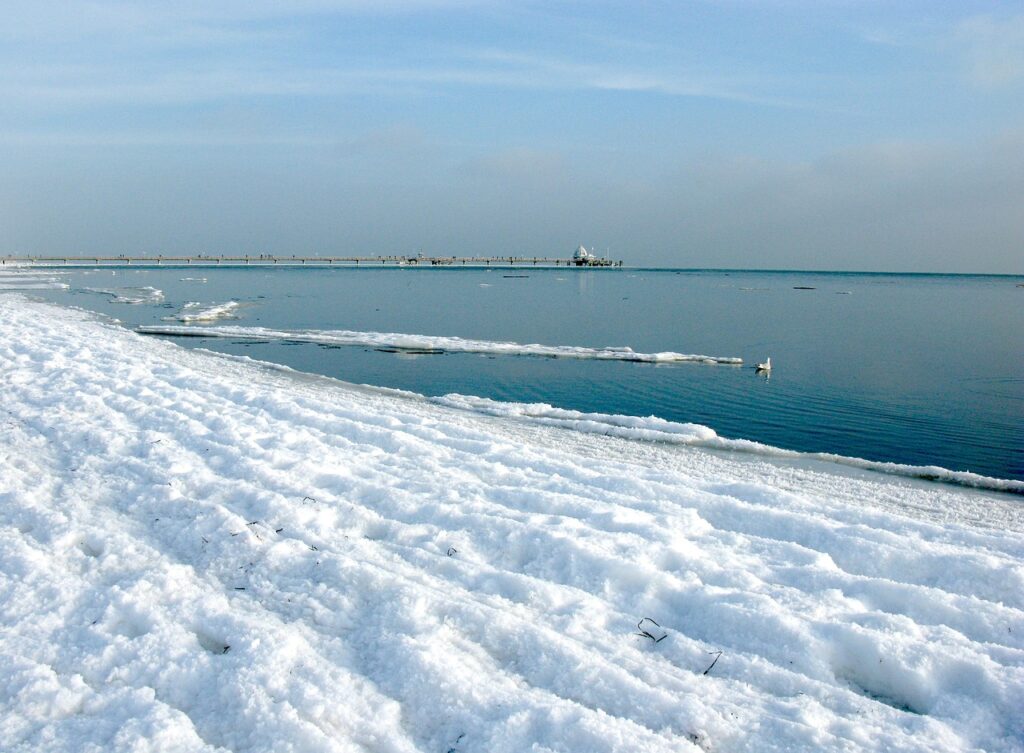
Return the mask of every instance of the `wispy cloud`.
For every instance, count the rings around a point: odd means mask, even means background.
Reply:
[[[0,40],[9,40],[6,54],[0,44],[0,97],[17,107],[63,109],[93,106],[176,106],[259,97],[333,97],[364,94],[389,96],[456,88],[615,92],[717,100],[773,107],[807,107],[811,105],[769,72],[740,61],[701,62],[666,44],[632,43],[613,34],[588,35],[585,55],[554,52],[542,35],[517,47],[468,48],[456,33],[438,32],[447,11],[464,23],[477,16],[491,24],[503,0],[301,0],[285,4],[264,0],[211,2],[72,2],[68,0],[13,1],[6,9]],[[360,36],[359,29],[388,39],[398,16],[405,21],[398,45],[386,55]],[[429,18],[434,34],[421,32],[408,20],[420,17]],[[517,15],[532,13],[518,5]],[[322,29],[332,26],[327,38]]]
[[[599,63],[587,64],[545,56],[487,50],[472,52],[457,50],[446,55],[433,52],[434,63],[373,68],[360,65],[358,59],[332,66],[308,66],[254,59],[248,56],[182,64],[153,61],[133,68],[120,65],[38,63],[0,66],[0,97],[22,105],[62,107],[101,104],[176,105],[267,96],[323,97],[373,93],[387,95],[399,87],[435,88],[452,87],[486,87],[533,90],[584,90],[653,93],[667,96],[707,98],[781,107],[799,106],[794,101],[757,92],[768,87],[750,76],[730,76],[678,69],[664,71]]]
[[[556,57],[549,54],[495,48],[463,49],[452,50],[462,62],[464,71],[472,71],[481,82],[540,89],[566,89],[656,93],[671,96],[710,98],[765,105],[789,107],[797,104],[787,98],[770,96],[763,93],[770,87],[768,77],[740,70],[734,72],[705,70],[680,64],[674,65],[643,60],[630,64],[603,60],[598,52],[587,60]]]

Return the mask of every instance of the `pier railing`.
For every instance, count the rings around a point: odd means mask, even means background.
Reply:
[[[623,262],[606,259],[592,258],[584,260],[557,258],[514,256],[501,257],[413,256],[354,256],[204,255],[106,256],[102,255],[80,256],[9,256],[0,258],[1,265],[54,266],[219,266],[272,266],[276,265],[339,266],[524,266],[551,267],[621,267]]]

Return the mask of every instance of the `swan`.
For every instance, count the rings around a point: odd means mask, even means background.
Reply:
[[[757,363],[755,369],[758,372],[770,372],[772,367],[770,357],[768,357],[765,362],[761,363]]]

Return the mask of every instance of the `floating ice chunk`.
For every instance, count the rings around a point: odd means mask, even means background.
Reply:
[[[142,286],[140,287],[106,288],[85,288],[84,291],[111,296],[112,303],[136,304],[157,303],[164,299],[164,292],[151,286]]]
[[[513,342],[474,340],[455,337],[364,331],[330,330],[277,330],[259,327],[183,327],[155,325],[145,325],[136,330],[144,334],[214,337],[236,339],[280,340],[295,342],[372,347],[381,349],[521,356],[530,356],[657,363],[690,362],[736,365],[742,364],[742,359],[737,357],[723,357],[669,352],[645,353],[637,352],[626,346],[597,348],[577,346],[553,346],[538,344],[521,344]]]
[[[180,312],[173,316],[164,318],[168,320],[174,320],[188,323],[195,322],[208,322],[220,319],[235,318],[237,310],[242,306],[238,301],[233,300],[222,303],[206,304],[198,302],[187,302]]]

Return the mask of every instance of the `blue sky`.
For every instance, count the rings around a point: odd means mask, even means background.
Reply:
[[[498,2],[303,0],[292,2],[16,2],[5,2],[0,50],[0,253],[176,252],[566,254],[581,242],[635,265],[1024,272],[1024,3],[922,2]]]

